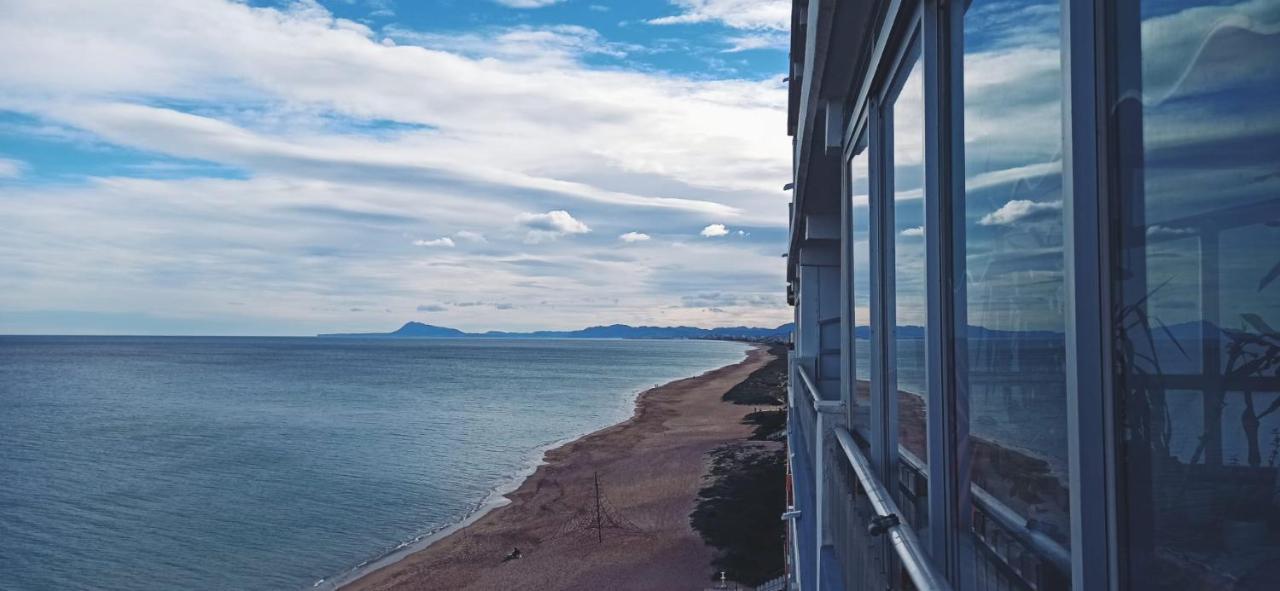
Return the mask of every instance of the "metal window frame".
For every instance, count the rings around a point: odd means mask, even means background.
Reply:
[[[934,560],[944,562],[948,578],[957,583],[966,577],[963,544],[968,532],[968,408],[964,274],[963,29],[965,2],[890,0],[862,83],[854,92],[843,157],[846,167],[863,139],[867,143],[870,235],[871,382],[871,462],[880,482],[895,482],[897,461],[896,378],[892,354],[892,265],[891,202],[884,200],[892,185],[892,122],[889,74],[900,72],[905,49],[920,34],[925,68],[926,263],[929,280],[927,337],[930,527],[929,548]],[[1117,441],[1111,379],[1111,226],[1115,171],[1106,108],[1113,53],[1105,34],[1109,11],[1106,0],[1062,0],[1064,253],[1067,297],[1067,387],[1072,547],[1072,588],[1078,590],[1119,589],[1115,461]],[[857,374],[851,345],[841,395],[852,397]],[[844,313],[852,315],[851,260],[842,285]],[[855,321],[849,318],[841,334],[852,340]]]
[[[934,559],[945,566],[949,579],[959,581],[958,543],[966,532],[962,525],[968,488],[959,478],[967,464],[963,443],[967,441],[967,425],[956,417],[967,417],[967,401],[954,376],[956,322],[963,326],[963,314],[956,315],[957,290],[952,287],[958,263],[963,266],[963,253],[956,255],[956,236],[963,237],[963,214],[953,220],[952,196],[963,191],[963,163],[962,104],[958,98],[962,52],[959,44],[964,4],[939,0],[900,0],[889,4],[867,75],[855,98],[854,117],[847,128],[844,157],[847,162],[856,152],[857,142],[866,139],[869,151],[869,189],[871,261],[872,387],[872,458],[882,482],[897,482],[898,438],[893,323],[896,294],[893,280],[892,183],[892,105],[917,58],[921,60],[924,100],[926,283],[926,353],[927,413],[929,510],[927,546]],[[951,105],[946,113],[940,106]]]
[[[1111,288],[1114,276],[1112,250],[1115,245],[1110,228],[1117,193],[1112,190],[1115,179],[1114,131],[1108,123],[1108,81],[1113,79],[1112,51],[1106,35],[1109,10],[1106,0],[1062,0],[1064,264],[1066,291],[1066,350],[1072,563],[1072,588],[1078,591],[1119,590],[1118,565],[1116,476],[1117,442],[1111,365],[1113,325]]]
[[[890,437],[886,430],[892,416],[886,405],[885,383],[889,368],[884,338],[886,324],[885,301],[892,295],[886,288],[886,266],[882,251],[884,228],[884,204],[881,197],[885,180],[881,172],[885,166],[883,150],[885,127],[878,99],[873,99],[869,105],[868,169],[869,173],[868,210],[868,247],[870,251],[870,284],[869,288],[870,324],[870,354],[869,369],[871,408],[869,420],[872,460],[877,477],[883,482],[889,481],[890,467],[896,463],[896,437]]]
[[[966,319],[964,287],[964,227],[963,76],[963,18],[967,3],[942,0],[889,0],[862,83],[852,89],[850,117],[846,130],[842,156],[846,168],[864,141],[868,166],[871,356],[870,458],[879,481],[896,484],[898,457],[895,366],[893,358],[892,305],[896,299],[892,279],[892,202],[886,199],[892,190],[892,102],[885,99],[896,94],[909,72],[902,67],[915,43],[924,68],[925,200],[927,343],[926,351],[929,504],[927,549],[954,584],[963,581],[964,562],[961,548],[969,532],[968,427],[968,394],[963,377],[968,367],[962,340]],[[852,398],[857,376],[852,350],[843,391]],[[852,303],[852,267],[847,265],[848,278],[842,285]],[[855,320],[849,319],[846,339],[852,339]]]
[[[926,379],[928,386],[927,426],[929,479],[929,551],[956,587],[964,587],[962,544],[967,540],[970,527],[967,362],[967,318],[965,286],[963,39],[964,3],[926,0],[921,24],[925,110],[925,238],[927,327],[926,332]]]
[[[857,368],[856,317],[854,310],[857,303],[856,299],[854,235],[851,176],[853,159],[860,156],[870,159],[867,132],[869,127],[865,111],[852,119],[849,125],[847,138],[841,154],[842,179],[841,194],[841,328],[842,362],[841,397],[846,406],[845,424],[853,431],[855,424],[855,413],[857,408],[856,391],[858,376]],[[870,193],[870,164],[868,161],[867,172],[868,193]],[[860,437],[869,438],[871,433],[859,433]]]
[[[936,130],[929,130],[928,82],[923,78],[925,65],[924,16],[926,2],[921,0],[903,8],[910,16],[900,26],[890,59],[882,65],[882,82],[875,103],[875,110],[879,123],[878,146],[872,146],[879,155],[871,174],[880,178],[869,200],[880,207],[871,216],[874,239],[873,266],[880,264],[879,284],[872,287],[881,294],[878,309],[882,330],[874,331],[873,349],[879,349],[879,356],[874,356],[880,371],[881,380],[872,382],[873,399],[878,398],[882,411],[879,416],[880,440],[883,445],[879,475],[882,481],[897,490],[900,466],[900,418],[897,393],[899,389],[896,352],[896,289],[895,170],[894,153],[895,141],[894,110],[907,80],[915,67],[921,67],[923,103],[922,139],[926,148],[936,136]],[[946,532],[938,528],[944,524],[934,520],[931,505],[926,517],[928,531],[926,547],[935,562],[946,555],[937,553],[936,548],[946,546]],[[945,465],[932,462],[928,467],[927,488],[930,505],[944,494],[938,487]],[[938,423],[932,403],[935,395],[927,376],[937,373],[926,350],[926,422]],[[926,287],[925,306],[929,306],[932,295]],[[921,198],[926,204],[930,198],[926,192]],[[926,221],[925,235],[933,231]],[[932,328],[926,324],[925,331],[929,335]],[[898,568],[906,567],[895,559]],[[926,162],[925,183],[929,173]]]
[[[895,146],[894,107],[917,60],[923,70],[922,14],[918,5],[909,27],[900,39],[893,58],[886,68],[888,75],[877,99],[877,107],[881,124],[879,167],[872,173],[880,175],[879,192],[871,197],[881,205],[879,215],[872,218],[872,224],[880,223],[881,228],[873,257],[879,258],[882,269],[880,289],[883,293],[881,314],[884,328],[878,335],[878,343],[882,350],[884,378],[880,385],[882,401],[886,410],[885,423],[882,427],[887,450],[884,479],[886,483],[898,482],[898,475],[900,430],[898,402],[898,378],[896,352],[896,314],[897,300],[896,287],[895,174],[894,150]],[[926,374],[930,373],[929,362],[926,358]],[[926,145],[928,136],[927,130],[923,130]],[[930,410],[926,406],[926,417]],[[926,234],[931,230],[926,226]]]

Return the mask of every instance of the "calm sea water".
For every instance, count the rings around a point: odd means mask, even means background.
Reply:
[[[0,590],[130,590],[169,589],[250,590],[303,589],[393,550],[396,546],[461,520],[496,490],[525,475],[546,447],[629,417],[638,390],[741,360],[746,348],[743,344],[707,341],[348,340],[272,338],[0,337]]]

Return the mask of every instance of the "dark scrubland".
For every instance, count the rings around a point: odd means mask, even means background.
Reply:
[[[728,579],[744,584],[755,585],[781,575],[783,570],[785,524],[780,518],[786,504],[785,477],[786,473],[785,454],[787,351],[786,346],[774,345],[768,351],[774,358],[724,394],[722,400],[740,405],[752,405],[760,407],[744,417],[743,423],[755,426],[749,437],[722,445],[707,454],[709,468],[694,511],[691,516],[691,524],[716,551],[712,564],[716,572],[724,571]]]
[[[785,405],[788,361],[788,352],[785,345],[774,344],[769,347],[768,353],[774,358],[763,367],[755,371],[745,380],[724,393],[723,400],[742,405]]]

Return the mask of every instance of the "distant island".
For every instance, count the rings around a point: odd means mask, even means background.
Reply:
[[[584,338],[591,339],[724,339],[781,342],[789,339],[793,325],[789,323],[773,328],[749,327],[744,326],[713,328],[709,329],[685,326],[670,327],[634,326],[619,324],[604,326],[595,326],[573,331],[550,331],[516,332],[492,331],[480,333],[469,333],[456,329],[410,321],[395,331],[386,333],[341,333],[316,335],[325,338],[484,338],[539,339],[547,338],[566,339]]]

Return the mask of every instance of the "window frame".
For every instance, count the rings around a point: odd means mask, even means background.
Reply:
[[[842,165],[847,171],[853,157],[864,153],[868,159],[870,273],[870,353],[871,410],[869,419],[871,457],[881,481],[896,487],[899,458],[896,389],[885,377],[895,376],[893,333],[880,328],[890,326],[895,295],[893,279],[893,233],[884,230],[892,227],[892,104],[917,58],[921,62],[924,99],[924,175],[926,290],[926,361],[928,517],[926,547],[953,582],[961,580],[959,546],[968,536],[965,501],[968,497],[966,471],[967,425],[955,417],[967,417],[967,393],[957,383],[956,325],[963,326],[964,315],[955,316],[957,292],[950,277],[963,267],[963,252],[955,252],[956,236],[963,237],[963,208],[952,205],[953,196],[963,194],[963,132],[958,127],[964,116],[958,92],[961,87],[963,4],[938,0],[906,0],[890,3],[861,87],[855,87],[843,144]],[[852,351],[846,362],[850,379],[844,385],[845,395],[851,399],[857,374]],[[845,341],[852,350],[854,321],[850,320]],[[852,292],[851,266],[844,267],[849,276],[841,288]],[[949,113],[939,113],[942,104],[952,104]],[[846,183],[843,200],[851,197]]]
[[[896,388],[888,389],[885,377],[894,375],[892,332],[884,330],[894,298],[891,220],[892,154],[892,98],[905,76],[902,65],[917,42],[924,69],[925,126],[926,356],[929,512],[927,546],[932,557],[959,589],[973,587],[968,442],[969,393],[967,386],[965,251],[963,36],[966,3],[937,0],[889,0],[860,85],[851,88],[841,163],[846,175],[853,157],[862,153],[868,158],[869,256],[871,409],[868,434],[872,462],[881,481],[896,486],[898,456]],[[1115,81],[1121,52],[1107,32],[1135,26],[1131,16],[1117,13],[1107,0],[1060,0],[1062,14],[1064,266],[1066,293],[1067,410],[1072,580],[1073,590],[1120,589],[1117,531],[1117,439],[1113,393],[1111,389],[1110,237],[1119,171],[1117,134],[1103,105],[1118,92]],[[856,376],[852,306],[845,306],[846,380],[842,380],[842,393],[851,403]],[[853,303],[851,263],[843,264],[842,293]],[[842,187],[844,201],[851,197],[847,180]],[[845,210],[844,229],[852,230]]]
[[[1119,24],[1107,0],[1062,0],[1064,270],[1066,289],[1066,347],[1071,526],[1072,586],[1074,590],[1119,590],[1117,463],[1119,455],[1114,389],[1111,375],[1113,322],[1111,289],[1115,271],[1112,255],[1115,242],[1112,225],[1119,202],[1118,134],[1106,107],[1117,91],[1118,49],[1104,32]]]

